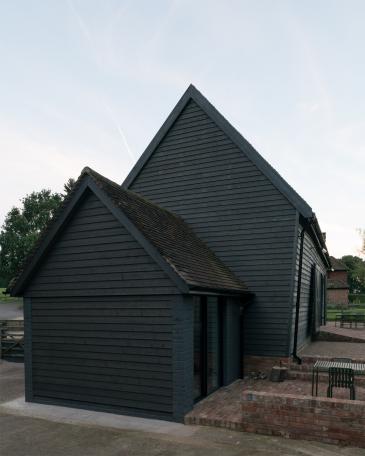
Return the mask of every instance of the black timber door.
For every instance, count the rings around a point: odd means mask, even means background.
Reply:
[[[311,287],[310,300],[308,314],[308,328],[312,336],[314,336],[319,332],[320,328],[324,321],[325,303],[325,279],[323,275],[319,269],[313,264],[311,272]]]
[[[201,297],[196,299],[194,306],[194,400],[198,400],[212,393],[222,385],[223,375],[223,340],[222,335],[223,321],[223,305],[217,297]]]

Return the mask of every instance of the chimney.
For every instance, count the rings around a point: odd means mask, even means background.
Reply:
[[[322,232],[322,235],[325,242],[326,242],[326,232]]]

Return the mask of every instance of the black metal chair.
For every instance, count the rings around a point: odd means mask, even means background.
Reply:
[[[354,372],[353,369],[334,367],[330,367],[329,370],[329,384],[327,390],[327,397],[333,398],[333,388],[335,387],[344,388],[348,388],[350,391],[350,399],[355,400]]]

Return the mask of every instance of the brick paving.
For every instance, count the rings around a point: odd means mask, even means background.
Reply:
[[[300,352],[300,356],[308,356],[313,357],[317,356],[324,357],[348,357],[354,359],[365,359],[365,344],[361,343],[347,342],[339,342],[319,341],[315,341],[307,346]]]
[[[326,326],[321,326],[320,330],[319,339],[322,340],[327,340],[331,341],[338,340],[344,340],[355,342],[365,343],[365,328],[361,327],[362,328],[342,328],[339,326],[335,326],[335,322],[328,322]]]

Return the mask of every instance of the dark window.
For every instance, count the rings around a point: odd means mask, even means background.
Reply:
[[[194,399],[197,400],[211,393],[220,387],[222,383],[222,326],[222,310],[221,312],[222,302],[218,303],[218,297],[201,297],[196,299],[194,306]]]

